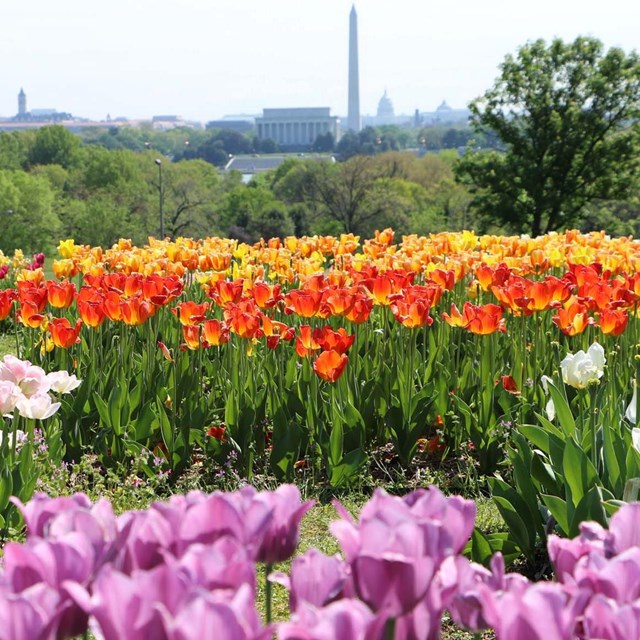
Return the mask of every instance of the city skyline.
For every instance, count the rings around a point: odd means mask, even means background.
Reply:
[[[159,114],[176,114],[190,120],[206,121],[234,113],[260,113],[263,108],[329,106],[335,115],[347,116],[348,74],[347,64],[350,0],[308,0],[303,4],[289,0],[266,3],[250,0],[240,3],[230,0],[184,0],[179,10],[165,0],[141,0],[137,4],[114,0],[98,14],[80,0],[61,0],[55,4],[34,0],[28,5],[14,3],[5,9],[0,31],[0,55],[5,62],[0,73],[0,117],[11,117],[17,114],[17,95],[22,86],[29,97],[29,108],[53,108],[91,119],[110,117],[147,118]],[[380,97],[386,88],[398,114],[434,110],[445,98],[451,106],[461,108],[489,87],[497,75],[500,62],[528,40],[558,36],[570,41],[580,34],[600,38],[606,46],[621,46],[626,52],[638,47],[636,27],[640,20],[640,6],[625,0],[609,0],[606,13],[596,0],[539,1],[535,6],[516,7],[506,0],[487,0],[483,3],[461,0],[454,5],[432,5],[416,0],[400,0],[392,6],[357,1],[361,115],[374,114]]]

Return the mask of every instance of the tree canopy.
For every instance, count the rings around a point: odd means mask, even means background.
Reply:
[[[458,178],[471,186],[475,196],[473,205],[483,214],[507,223],[517,229],[527,228],[534,235],[574,224],[585,206],[592,201],[625,198],[632,188],[640,161],[640,59],[636,53],[626,54],[616,47],[606,51],[597,39],[580,37],[570,44],[556,38],[548,45],[541,39],[519,48],[516,56],[508,55],[501,66],[501,73],[492,88],[470,105],[473,125],[481,132],[493,131],[505,146],[504,152],[468,152],[457,167]]]

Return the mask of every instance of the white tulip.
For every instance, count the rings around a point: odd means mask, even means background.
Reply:
[[[12,382],[7,380],[2,380],[0,383],[0,417],[12,413],[16,405],[16,403],[21,394],[19,387]]]
[[[63,394],[69,393],[73,390],[80,386],[82,381],[77,379],[76,375],[70,375],[65,369],[47,374],[47,378],[50,384],[50,388],[52,392]]]
[[[553,399],[549,399],[545,407],[545,411],[549,420],[552,421],[554,420],[556,414]],[[541,377],[541,381],[545,395],[549,393],[548,384],[551,383],[553,384],[553,380],[549,376],[543,375]]]
[[[635,380],[633,382],[633,393],[631,401],[628,406],[625,413],[625,417],[629,422],[633,424],[637,424],[637,417],[636,413],[637,405],[637,384]],[[640,432],[640,429],[637,430]]]
[[[564,383],[578,389],[586,388],[591,383],[596,382],[602,377],[606,360],[602,346],[598,343],[593,343],[589,348],[586,353],[581,350],[574,354],[567,354],[561,363],[562,376]]]
[[[32,419],[44,420],[55,414],[60,407],[62,403],[53,403],[51,397],[47,394],[41,394],[28,397],[23,395],[17,400],[16,407],[20,415],[27,418]]]
[[[13,432],[9,432],[8,435],[7,440],[9,448],[13,448],[13,439],[15,435],[16,441],[16,448],[19,449],[22,444],[27,440],[27,434],[21,430],[17,429],[14,434]],[[4,432],[0,429],[0,446],[4,440]]]

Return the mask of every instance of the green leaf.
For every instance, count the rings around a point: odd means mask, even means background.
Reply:
[[[575,442],[572,438],[568,438],[565,447],[563,461],[563,471],[566,484],[570,491],[570,495],[567,495],[567,499],[571,499],[574,507],[577,507],[585,494],[593,487],[599,483],[599,477],[595,468],[584,452]]]
[[[538,513],[532,518],[527,502],[518,491],[510,486],[499,477],[489,478],[489,483],[493,498],[497,505],[500,512],[512,533],[514,538],[525,555],[532,558],[535,548]]]
[[[569,526],[569,515],[567,509],[567,503],[562,499],[556,496],[545,494],[541,494],[542,499],[546,507],[547,507],[565,535],[568,535],[570,527]]]
[[[9,503],[9,499],[13,493],[13,480],[11,471],[5,466],[0,473],[0,511],[4,511]]]
[[[106,427],[111,427],[111,422],[109,408],[107,404],[100,395],[96,391],[93,394],[94,403],[100,417],[101,422],[101,426]]]
[[[331,426],[330,441],[330,458],[332,463],[336,465],[340,462],[343,456],[343,446],[344,434],[342,424],[339,420]]]
[[[471,539],[467,546],[470,547],[469,554],[472,561],[488,566],[490,560],[493,554],[493,550],[489,541],[483,532],[475,526],[472,534]]]
[[[606,527],[607,523],[606,513],[602,503],[602,496],[600,487],[594,486],[583,496],[576,508],[570,525],[569,536],[576,537],[579,533],[579,526],[581,522],[588,521],[595,521]]]
[[[556,386],[554,383],[549,381],[548,386],[549,392],[554,403],[557,418],[560,426],[566,436],[570,437],[574,435],[576,428],[576,424],[569,406],[564,396]]]
[[[122,432],[121,414],[126,395],[125,391],[118,385],[113,387],[109,396],[108,404],[110,421],[110,425],[113,431],[116,435],[121,436]]]

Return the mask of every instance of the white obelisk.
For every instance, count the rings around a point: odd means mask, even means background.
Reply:
[[[350,13],[349,46],[349,70],[348,93],[348,110],[347,129],[354,132],[359,132],[361,128],[359,93],[358,45],[357,22],[357,16],[354,4]]]

